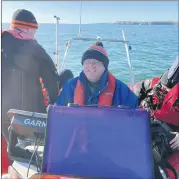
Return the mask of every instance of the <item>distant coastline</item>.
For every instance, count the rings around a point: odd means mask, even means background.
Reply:
[[[116,21],[115,24],[128,25],[179,25],[179,22],[169,21],[155,21],[143,22],[129,21]]]
[[[106,22],[102,23],[104,22],[99,23],[101,22],[97,23],[83,23],[82,21],[82,25],[85,24],[83,25],[92,24],[112,24],[127,25],[179,25],[179,20],[178,22],[176,21],[155,21],[145,22],[137,21],[139,22],[135,21],[118,21],[114,22]],[[41,24],[55,24],[53,23],[38,23]],[[69,23],[59,23],[61,24],[72,25]],[[2,24],[8,24],[10,23],[5,22],[2,22]],[[76,24],[74,23],[73,23],[74,25]],[[76,25],[78,25],[77,23]]]

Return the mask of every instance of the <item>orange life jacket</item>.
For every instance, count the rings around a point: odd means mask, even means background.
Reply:
[[[152,111],[152,115],[157,119],[159,120],[175,126],[179,126],[179,106],[175,104],[179,98],[179,83],[177,83],[166,95],[164,98],[163,103],[161,109],[156,110]]]
[[[45,88],[43,82],[42,78],[38,79],[40,80],[40,83],[42,88],[42,92],[44,100],[45,107],[46,106],[50,105],[49,104],[49,100],[50,101],[47,89]],[[63,90],[61,89],[60,88],[58,92],[60,96],[61,91]]]
[[[42,92],[44,98],[44,102],[45,106],[48,106],[49,102],[49,99],[47,90],[44,88],[43,87]]]
[[[47,89],[45,88],[44,87],[43,81],[41,77],[40,80],[39,78],[42,89],[42,92],[44,100],[45,107],[46,106],[48,106],[49,102],[49,98]]]
[[[160,77],[156,77],[152,79],[150,85],[150,89],[152,89],[153,90],[155,86],[155,84],[156,86],[159,81],[160,81]],[[158,102],[158,98],[155,93],[153,96],[153,104],[157,104]]]
[[[156,84],[157,84],[160,79],[160,77],[155,77],[157,78],[153,78],[151,82],[150,87],[151,88],[153,89]]]
[[[99,98],[98,105],[105,106],[112,106],[113,98],[115,90],[116,83],[116,79],[112,74],[108,72],[108,84],[105,90],[100,94]],[[84,88],[81,82],[80,81],[79,79],[77,82],[76,88],[74,94],[74,103],[80,105],[84,105],[85,101],[85,93]]]

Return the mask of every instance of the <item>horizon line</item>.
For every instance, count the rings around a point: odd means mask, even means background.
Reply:
[[[83,24],[108,24],[123,23],[130,23],[128,22],[133,23],[148,23],[146,22],[155,23],[153,22],[158,23],[179,23],[179,21],[173,20],[168,21],[170,20],[167,21],[162,20],[160,21],[139,21],[141,20],[137,21],[129,21],[125,20],[127,21],[122,21],[108,22],[99,22],[85,23],[80,23]],[[40,22],[37,24],[57,24],[54,22]],[[64,22],[62,23],[58,23],[61,24],[72,24],[76,25],[77,24],[79,25],[79,23],[75,23]],[[10,24],[10,22],[2,22],[2,24]]]

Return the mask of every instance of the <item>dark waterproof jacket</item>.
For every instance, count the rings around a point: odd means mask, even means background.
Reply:
[[[8,121],[7,117],[7,113],[9,109],[16,109],[30,111],[34,112],[45,113],[46,109],[44,103],[42,94],[42,90],[39,79],[41,76],[45,86],[49,93],[50,101],[52,104],[56,101],[58,94],[58,75],[54,63],[50,57],[42,47],[36,41],[30,40],[23,40],[13,37],[10,33],[6,32],[2,36],[2,45],[1,49],[2,61],[2,123],[6,122]],[[5,126],[1,128],[6,128]]]

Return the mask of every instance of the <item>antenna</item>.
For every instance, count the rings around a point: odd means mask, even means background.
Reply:
[[[79,31],[78,37],[80,37],[81,33],[81,22],[82,10],[82,2],[81,0],[80,11],[80,18]]]
[[[53,17],[56,19],[56,52],[53,54],[56,54],[56,67],[59,74],[59,52],[58,45],[59,47],[58,36],[58,30],[59,22],[60,18],[56,16]]]

